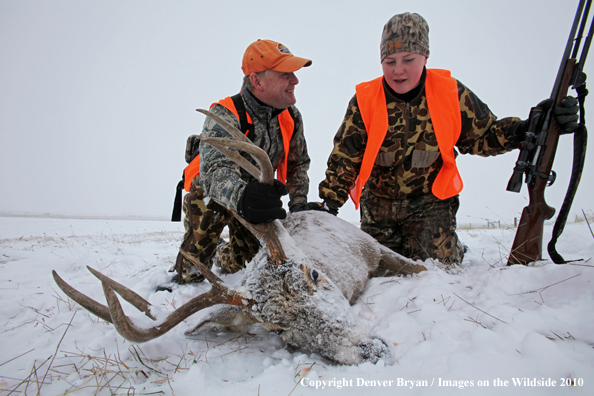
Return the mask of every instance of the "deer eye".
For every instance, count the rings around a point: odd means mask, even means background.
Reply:
[[[311,278],[315,281],[313,282],[317,282],[317,281],[319,277],[319,273],[314,269],[312,269],[311,274]]]

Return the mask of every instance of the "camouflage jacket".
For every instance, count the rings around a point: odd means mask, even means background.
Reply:
[[[205,191],[206,195],[225,207],[236,210],[246,184],[254,179],[249,174],[209,145],[200,143],[200,186]],[[274,169],[284,158],[284,151],[281,131],[278,121],[279,110],[260,104],[244,86],[241,94],[246,110],[252,119],[255,133],[254,143],[267,153]],[[309,186],[309,179],[307,173],[310,163],[304,134],[302,116],[295,106],[291,106],[295,116],[295,128],[291,139],[287,167],[287,186],[289,190],[289,207],[306,202]],[[204,124],[202,133],[202,137],[231,137],[213,119],[207,118]],[[233,113],[221,105],[216,105],[210,110],[223,118],[239,129],[240,125],[239,121]],[[255,164],[251,157],[247,154],[241,154],[246,158]]]
[[[429,114],[424,88],[425,70],[421,80],[422,87],[417,96],[406,102],[397,98],[384,80],[389,124],[387,134],[378,154],[371,174],[364,188],[376,196],[390,199],[407,199],[430,193],[433,183],[443,164]],[[474,154],[484,156],[493,156],[517,149],[519,128],[526,128],[519,118],[510,117],[499,120],[475,94],[458,81],[462,127],[461,134],[456,144],[457,150],[463,154]],[[319,185],[319,196],[333,206],[340,207],[345,203],[359,173],[367,140],[367,133],[360,113],[355,95],[349,103],[345,117],[334,139],[334,147],[327,164],[326,177]]]

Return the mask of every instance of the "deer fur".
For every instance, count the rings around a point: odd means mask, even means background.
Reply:
[[[208,333],[231,332],[247,332],[254,323],[262,323],[267,329],[276,331],[288,345],[317,353],[340,364],[357,364],[367,361],[376,362],[381,358],[387,363],[392,363],[394,359],[391,344],[382,338],[371,333],[367,326],[352,312],[351,306],[363,292],[370,276],[380,269],[388,269],[399,274],[410,274],[422,271],[425,267],[401,256],[384,247],[363,231],[333,215],[319,211],[307,211],[291,214],[283,221],[275,221],[276,232],[287,256],[285,264],[273,265],[269,263],[266,252],[259,252],[245,270],[242,283],[243,291],[255,301],[251,308],[221,306],[211,311],[196,327],[186,332],[190,337]]]

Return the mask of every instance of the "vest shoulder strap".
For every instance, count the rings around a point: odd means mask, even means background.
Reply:
[[[240,124],[240,129],[249,139],[253,141],[255,137],[254,134],[255,133],[254,129],[253,124],[248,121],[247,115],[247,111],[244,104],[243,100],[239,92],[238,94],[231,96],[231,98],[234,104],[239,118]]]

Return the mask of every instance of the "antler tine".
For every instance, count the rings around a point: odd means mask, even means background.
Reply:
[[[197,109],[195,110],[211,118],[215,121],[236,140],[246,142],[252,144],[252,143],[241,131],[231,124],[222,118],[211,112],[207,110],[201,109]]]
[[[75,289],[67,283],[53,270],[52,272],[54,280],[60,289],[70,298],[93,314],[106,321],[113,323],[109,308],[106,306],[96,301]],[[126,300],[151,319],[155,321],[155,317],[150,312],[150,308],[151,304],[136,293],[130,289],[102,274],[91,267],[87,266],[89,271],[104,283],[107,283]]]
[[[215,121],[235,139],[231,139],[210,137],[201,138],[202,141],[210,144],[216,148],[222,153],[247,171],[253,176],[261,182],[272,185],[274,178],[274,171],[267,154],[261,148],[257,146],[235,127],[224,119],[209,111],[202,109],[195,110],[211,118]],[[260,167],[261,173],[256,170],[254,166],[238,154],[226,149],[231,148],[244,151],[250,154]]]
[[[225,138],[220,138],[211,137],[207,138],[201,138],[201,141],[209,144],[221,152],[221,153],[244,169],[260,182],[264,182],[265,179],[270,179],[273,177],[271,173],[265,176],[261,169],[267,170],[268,172],[272,172],[271,166],[269,170],[261,164],[260,159],[256,156],[259,154],[256,149],[261,150],[261,149],[247,143]],[[252,156],[260,166],[260,168],[256,167],[237,152],[228,150],[227,147],[232,148],[250,153]],[[266,161],[269,161],[266,156]],[[262,151],[265,156],[266,154]]]
[[[73,288],[60,277],[55,270],[52,270],[52,274],[55,281],[58,286],[67,296],[92,313],[102,319],[108,322],[113,323],[108,307],[94,300]]]
[[[127,301],[151,319],[156,320],[154,316],[150,312],[151,304],[139,295],[130,289],[124,286],[110,278],[102,274],[98,271],[89,266],[86,268],[104,284],[106,283],[110,285],[110,287]]]
[[[129,341],[138,343],[148,341],[158,337],[166,333],[188,317],[205,308],[218,304],[224,304],[247,307],[251,307],[254,303],[252,299],[247,297],[240,293],[229,289],[217,282],[212,284],[211,290],[203,294],[192,299],[173,312],[161,323],[155,326],[148,328],[141,328],[132,323],[130,319],[126,316],[114,291],[109,283],[103,283],[104,291],[109,307],[114,326],[120,335]]]
[[[285,263],[287,260],[282,244],[279,239],[273,223],[266,223],[254,224],[249,222],[236,212],[231,209],[228,209],[240,223],[241,223],[257,237],[260,242],[266,246],[269,258],[272,264],[277,265]]]
[[[181,248],[180,249],[180,253],[193,264],[198,268],[205,277],[211,284],[220,283],[223,281],[218,277],[207,267],[198,260],[190,255],[190,254]]]

